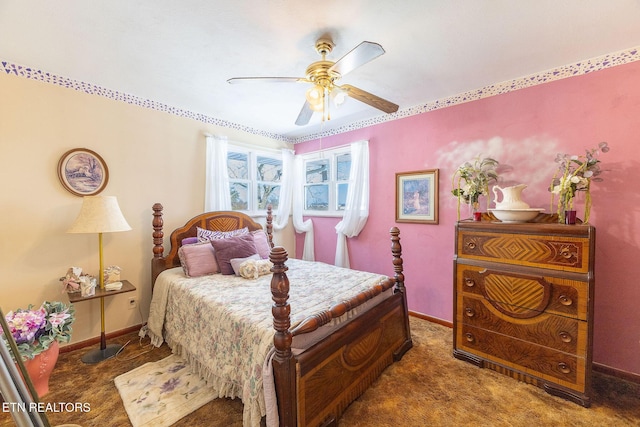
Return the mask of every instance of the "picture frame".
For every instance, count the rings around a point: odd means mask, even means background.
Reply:
[[[58,163],[57,173],[60,181],[64,188],[71,193],[77,196],[87,196],[99,194],[106,187],[109,177],[109,173],[107,165],[103,158],[94,151],[84,148],[76,148],[70,150],[63,154]]]
[[[396,222],[438,224],[438,213],[439,209],[438,204],[439,196],[438,192],[439,182],[439,169],[429,169],[431,170],[414,171],[410,172],[396,173]]]

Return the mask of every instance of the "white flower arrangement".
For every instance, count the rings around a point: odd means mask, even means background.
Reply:
[[[460,205],[461,201],[472,206],[474,210],[477,210],[479,205],[479,197],[482,195],[490,197],[489,190],[489,182],[496,182],[498,178],[498,174],[496,170],[499,164],[497,160],[488,157],[484,158],[477,157],[473,162],[466,162],[457,169],[452,178],[452,194],[458,199],[457,212],[458,220],[460,220]]]
[[[584,156],[570,155],[558,153],[554,162],[558,163],[558,169],[550,185],[549,189],[552,194],[552,205],[553,207],[555,197],[558,196],[557,207],[558,218],[559,222],[564,222],[564,212],[574,209],[574,202],[577,192],[585,192],[585,210],[583,223],[587,223],[590,217],[591,199],[590,190],[591,182],[603,181],[599,176],[602,172],[600,168],[598,157],[600,153],[605,153],[609,151],[608,142],[600,142],[597,147],[586,151]]]

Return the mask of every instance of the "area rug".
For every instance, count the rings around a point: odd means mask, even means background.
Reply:
[[[159,361],[147,363],[115,378],[114,382],[122,399],[125,409],[133,427],[165,427],[173,424],[180,419],[196,410],[213,399],[215,395],[210,387],[191,370],[182,358],[172,355]]]

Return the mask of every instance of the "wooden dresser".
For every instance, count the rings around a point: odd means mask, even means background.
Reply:
[[[549,222],[553,216],[541,214],[533,223],[502,223],[495,221],[461,221],[456,226],[456,254],[454,262],[454,356],[482,367],[489,368],[542,388],[551,394],[563,397],[586,407],[590,406],[590,388],[592,355],[595,228],[587,225],[566,225]]]

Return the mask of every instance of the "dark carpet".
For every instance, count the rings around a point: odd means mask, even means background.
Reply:
[[[411,324],[414,347],[401,360],[385,370],[380,378],[355,402],[348,408],[340,421],[340,426],[524,426],[640,426],[640,384],[595,372],[592,379],[593,395],[591,408],[586,408],[546,393],[537,387],[520,382],[487,369],[481,369],[452,357],[452,329],[412,317]],[[50,383],[50,392],[40,400],[50,403],[84,403],[91,407],[89,411],[63,412],[49,412],[47,416],[52,426],[65,423],[75,423],[85,427],[100,426],[131,426],[113,381],[115,377],[147,362],[162,359],[171,353],[165,344],[160,348],[149,347],[147,339],[140,343],[136,333],[109,341],[129,344],[118,357],[95,365],[85,365],[79,360],[86,348],[61,354]],[[242,404],[239,400],[216,399],[173,425],[183,427],[242,426]],[[10,415],[4,411],[0,415],[0,426],[13,426]]]

